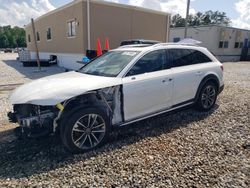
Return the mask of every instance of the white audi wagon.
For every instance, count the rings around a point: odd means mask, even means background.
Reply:
[[[218,94],[222,91],[224,86],[223,79],[223,65],[205,48],[198,46],[187,44],[160,43],[152,45],[147,44],[143,45],[132,45],[124,46],[110,51],[92,61],[77,71],[72,71],[42,78],[23,85],[16,89],[10,96],[10,100],[13,105],[13,111],[8,113],[10,121],[16,122],[20,125],[21,135],[27,137],[35,137],[47,135],[59,132],[63,143],[71,152],[83,152],[91,150],[102,145],[107,138],[111,129],[116,126],[121,126],[150,117],[188,106],[193,106],[202,111],[208,111],[214,106]]]

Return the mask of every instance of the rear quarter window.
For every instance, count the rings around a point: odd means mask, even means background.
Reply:
[[[195,50],[194,50],[193,54],[193,58],[194,64],[203,63],[212,62],[212,60],[203,53],[199,51]]]
[[[191,65],[203,63],[211,62],[212,60],[204,54],[201,52],[197,50],[189,49],[169,49],[168,52],[169,56],[172,66],[173,67],[177,67]]]

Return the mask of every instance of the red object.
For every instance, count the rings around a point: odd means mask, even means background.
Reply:
[[[102,51],[100,39],[99,38],[97,39],[96,48],[97,52],[97,56],[101,56],[102,55]]]
[[[109,42],[108,38],[105,38],[105,50],[108,51],[109,51]]]

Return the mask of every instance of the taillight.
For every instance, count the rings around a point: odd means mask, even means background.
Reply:
[[[223,72],[224,70],[224,68],[222,64],[220,67]]]

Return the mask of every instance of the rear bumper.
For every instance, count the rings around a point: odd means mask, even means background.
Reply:
[[[220,85],[219,91],[219,95],[224,89],[224,84],[221,86]]]

